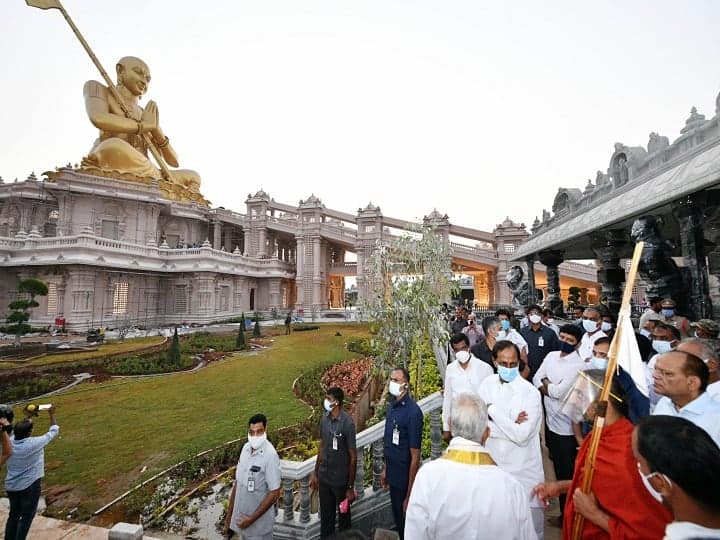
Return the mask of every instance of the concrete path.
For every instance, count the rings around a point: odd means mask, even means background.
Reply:
[[[107,540],[108,536],[108,529],[81,524],[63,521],[38,515],[34,519],[28,536],[28,540],[68,540],[72,539],[85,540]],[[7,519],[8,510],[4,505],[0,505],[0,523],[5,524]]]

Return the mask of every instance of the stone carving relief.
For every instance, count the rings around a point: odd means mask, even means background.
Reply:
[[[651,154],[664,149],[668,147],[670,143],[668,137],[664,136],[661,136],[655,132],[651,132],[649,136],[648,149],[648,153]]]
[[[524,278],[524,272],[522,267],[516,265],[511,267],[508,271],[506,280],[512,296],[511,303],[512,306],[517,308],[527,306],[529,299],[529,287],[528,283]]]
[[[634,222],[631,231],[631,237],[636,242],[643,241],[645,244],[639,266],[639,273],[647,284],[646,291],[647,296],[672,297],[681,305],[683,296],[683,282],[682,275],[677,265],[671,256],[673,249],[672,244],[661,237],[658,222],[654,216],[642,216]]]

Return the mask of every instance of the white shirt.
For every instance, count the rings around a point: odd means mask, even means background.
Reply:
[[[514,328],[510,328],[503,337],[498,336],[497,341],[505,340],[510,341],[516,345],[522,353],[523,351],[527,352],[528,346],[526,341]]]
[[[546,420],[549,430],[559,435],[573,435],[572,420],[560,411],[563,399],[576,379],[578,371],[583,371],[588,367],[576,351],[563,357],[560,356],[560,351],[553,351],[547,354],[543,362],[533,378],[533,386],[538,387],[542,386],[542,379],[548,378],[550,382],[548,386],[548,396],[543,397],[546,411]]]
[[[588,361],[593,355],[593,347],[595,342],[602,337],[608,337],[601,329],[590,335],[589,333],[585,332],[582,337],[580,346],[578,349],[579,357],[585,361]]]
[[[444,458],[440,458],[423,465],[418,472],[411,493],[406,515],[405,538],[412,540],[450,539],[457,540],[485,538],[508,540],[537,540],[525,490],[512,476],[495,465],[482,465],[461,463]],[[462,450],[474,452],[486,452],[482,445],[457,437],[451,441],[448,450]]]
[[[701,395],[678,410],[669,397],[665,396],[660,399],[652,413],[654,415],[666,415],[684,418],[705,430],[712,438],[719,447],[720,445],[720,401],[713,400],[707,392],[703,392]]]
[[[666,526],[664,540],[680,540],[703,539],[720,538],[720,529],[712,529],[690,522],[672,522]]]
[[[512,475],[523,487],[531,507],[545,508],[537,496],[531,498],[532,489],[538,484],[544,482],[544,474],[539,435],[542,421],[541,394],[527,381],[519,375],[511,382],[501,382],[498,374],[485,379],[481,385],[479,395],[488,405],[488,414],[492,419],[489,424],[490,434],[485,446],[499,467]],[[521,411],[527,412],[527,420],[519,424],[515,422]]]
[[[720,401],[720,381],[715,381],[717,382],[712,383],[707,386],[706,392],[714,399]]]
[[[467,368],[463,369],[457,359],[447,366],[445,376],[442,415],[443,431],[450,431],[449,424],[449,420],[452,407],[452,400],[461,393],[467,392],[479,395],[480,386],[484,379],[494,374],[493,370],[488,364],[471,354]]]

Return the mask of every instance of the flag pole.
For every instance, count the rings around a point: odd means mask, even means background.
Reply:
[[[31,7],[37,7],[41,9],[58,9],[61,13],[100,73],[113,97],[117,102],[126,118],[132,119],[130,111],[116,87],[85,39],[84,38],[59,0],[26,0],[26,4]],[[171,181],[171,176],[162,154],[156,146],[149,133],[142,133],[141,136],[157,163],[165,180]]]
[[[596,416],[591,434],[590,446],[584,467],[583,480],[581,487],[581,491],[586,494],[590,492],[595,469],[595,463],[602,431],[604,426],[612,380],[617,368],[618,358],[618,352],[621,342],[623,327],[622,322],[624,318],[630,318],[631,314],[630,305],[632,294],[644,245],[644,242],[638,242],[635,247],[631,264],[626,282],[617,324],[617,330],[612,340],[608,355],[609,360],[605,375],[604,383],[599,399]],[[574,516],[572,536],[572,540],[580,540],[584,522],[584,518],[577,510]]]

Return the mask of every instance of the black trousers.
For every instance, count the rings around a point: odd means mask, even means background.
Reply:
[[[547,435],[546,444],[552,456],[553,466],[557,480],[571,480],[574,472],[575,460],[577,453],[577,441],[573,435],[559,435],[547,429]],[[561,515],[564,515],[564,510],[566,498],[565,494],[559,496]]]
[[[19,491],[7,491],[10,504],[10,509],[5,529],[5,540],[25,540],[36,513],[41,492],[41,480],[38,479],[26,489]]]
[[[401,540],[405,539],[404,538],[405,514],[403,510],[403,504],[407,494],[407,488],[403,489],[390,486],[389,489],[393,514],[398,533]]]
[[[335,520],[339,504],[346,498],[346,486],[332,486],[321,481],[319,485],[320,519],[321,523],[321,538],[332,538],[335,531]],[[339,513],[339,531],[351,528],[351,511],[348,507],[348,513]]]

